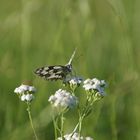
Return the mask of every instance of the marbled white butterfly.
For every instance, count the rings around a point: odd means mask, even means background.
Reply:
[[[47,80],[62,80],[64,81],[66,79],[67,75],[71,74],[72,70],[72,61],[74,57],[76,50],[76,48],[72,55],[69,61],[66,65],[62,66],[64,65],[60,65],[48,66],[39,68],[35,70],[35,74],[36,74],[41,77],[42,77]]]

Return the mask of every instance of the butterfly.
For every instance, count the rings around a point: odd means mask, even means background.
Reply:
[[[41,67],[36,69],[34,73],[39,76],[47,80],[62,80],[64,81],[66,79],[67,75],[71,74],[72,72],[72,61],[75,55],[76,51],[76,49],[75,49],[69,61],[66,65],[62,66],[64,65],[56,65]]]

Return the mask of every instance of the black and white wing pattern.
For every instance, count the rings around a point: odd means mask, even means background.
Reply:
[[[36,74],[41,77],[47,80],[61,80],[65,79],[68,74],[71,73],[71,68],[69,66],[55,65],[56,66],[51,66],[43,67],[36,69],[35,74]]]
[[[76,50],[75,50],[72,55],[68,63],[67,64],[63,66],[64,65],[60,65],[48,66],[39,68],[35,70],[35,74],[47,80],[65,80],[66,76],[70,74],[72,71],[72,61],[74,57]]]

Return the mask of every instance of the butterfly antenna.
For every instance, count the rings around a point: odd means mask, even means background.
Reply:
[[[77,49],[76,47],[67,65],[71,65],[73,59],[75,55]]]

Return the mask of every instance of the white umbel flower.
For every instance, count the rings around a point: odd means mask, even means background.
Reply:
[[[21,97],[21,101],[26,101],[26,95],[24,93]]]
[[[63,82],[64,86],[69,85],[73,92],[77,87],[79,87],[83,80],[81,77],[76,77],[78,76],[74,77],[67,77]]]
[[[18,94],[20,94],[24,93],[24,90],[18,87],[19,88],[15,88],[14,92]]]
[[[77,133],[72,134],[74,135],[70,134],[66,134],[64,137],[64,140],[92,140],[94,139],[90,137],[86,137],[80,136],[80,137],[79,139],[79,134]],[[62,138],[60,137],[56,140],[62,140]]]
[[[19,86],[20,87],[15,88],[14,92],[18,94],[22,94],[26,92],[30,92],[35,93],[36,92],[36,88],[33,86],[25,85],[23,84]]]
[[[105,91],[104,91],[106,86],[106,82],[104,80],[100,80],[96,78],[92,78],[94,79],[86,79],[84,82],[83,88],[87,91],[96,90],[100,95],[105,96]]]
[[[78,77],[72,77],[68,82],[70,86],[70,87],[73,91],[78,87],[79,87],[81,83],[83,80],[82,78]]]
[[[33,86],[31,86],[23,84],[19,86],[20,87],[15,88],[14,92],[18,95],[21,100],[21,101],[30,102],[34,99],[34,97],[33,93],[37,92],[36,91],[36,88]]]
[[[50,96],[48,101],[55,107],[62,108],[72,108],[76,106],[78,102],[77,97],[73,95],[70,94],[72,93],[70,93],[65,90],[60,89],[56,91],[55,94]]]
[[[83,80],[82,78],[78,77],[72,77],[69,81],[70,85],[80,85]]]
[[[21,97],[21,101],[25,101],[30,102],[34,99],[34,95],[32,94],[26,94],[28,95],[23,94]]]
[[[31,92],[35,93],[36,92],[36,88],[33,86],[29,86],[28,90]]]
[[[30,100],[31,102],[34,98],[33,94],[27,94],[26,97],[26,101],[30,102]]]

